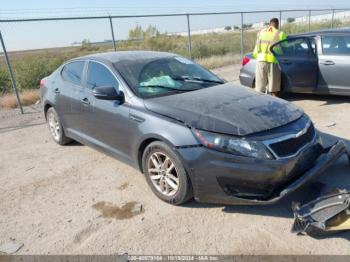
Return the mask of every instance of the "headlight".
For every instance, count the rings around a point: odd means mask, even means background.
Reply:
[[[266,147],[260,142],[256,141],[251,141],[246,139],[230,136],[224,135],[203,131],[195,130],[194,128],[193,132],[195,136],[203,146],[219,151],[228,153],[236,155],[262,159],[274,159]]]

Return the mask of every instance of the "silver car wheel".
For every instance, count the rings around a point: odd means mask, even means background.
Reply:
[[[61,130],[60,129],[60,125],[54,113],[52,112],[50,112],[48,116],[48,122],[51,134],[55,140],[55,141],[59,141],[60,137]]]
[[[176,194],[179,188],[179,179],[175,165],[167,155],[161,152],[155,152],[149,157],[148,162],[148,174],[150,177],[153,184],[157,190],[161,193],[166,196],[172,196]]]

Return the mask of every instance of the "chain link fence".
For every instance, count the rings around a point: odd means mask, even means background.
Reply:
[[[257,31],[267,25],[270,18],[275,17],[280,18],[282,29],[288,34],[331,28],[350,26],[350,9],[281,10],[238,12],[140,15],[134,16],[115,16],[111,15],[99,16],[87,16],[11,19],[0,19],[0,24],[2,39],[2,52],[0,68],[0,108],[6,96],[12,96],[12,101],[8,107],[19,107],[22,113],[21,100],[24,105],[32,103],[24,94],[36,89],[36,99],[38,86],[41,79],[49,74],[65,61],[71,58],[92,53],[112,51],[131,50],[151,50],[177,53],[195,60],[208,68],[219,67],[239,62],[244,54],[251,51],[254,47]]]

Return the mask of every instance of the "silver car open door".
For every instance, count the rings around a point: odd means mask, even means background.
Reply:
[[[282,74],[282,90],[289,92],[312,92],[317,87],[318,73],[318,61],[317,56],[310,42],[309,38],[305,37],[297,37],[295,38],[289,38],[275,44],[271,47],[271,51],[278,61]]]

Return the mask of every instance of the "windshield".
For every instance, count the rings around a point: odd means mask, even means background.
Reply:
[[[132,89],[140,96],[145,98],[149,97],[172,94],[182,92],[187,92],[209,87],[223,83],[223,81],[213,74],[199,65],[185,58],[177,56],[152,59],[137,59],[120,61],[114,64],[115,67]]]

